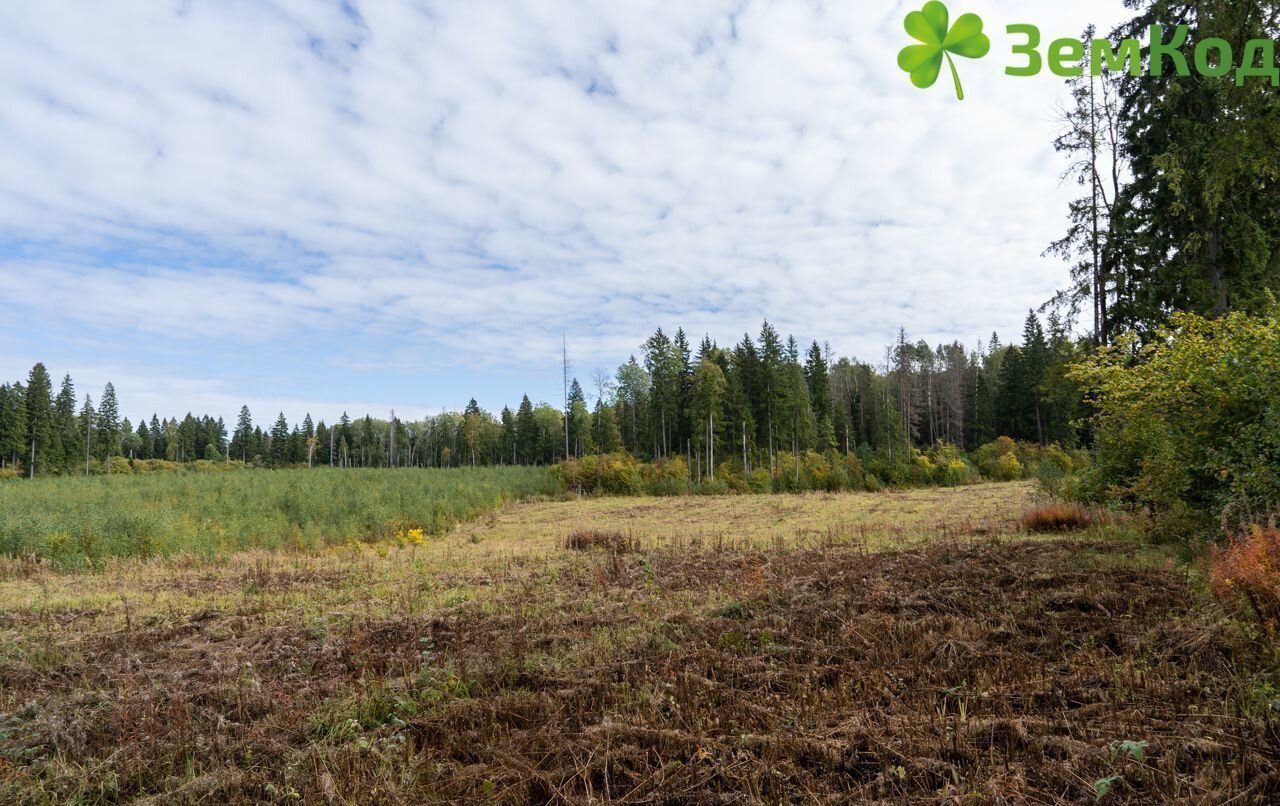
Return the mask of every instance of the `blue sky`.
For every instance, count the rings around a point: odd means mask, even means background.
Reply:
[[[245,401],[259,420],[310,413],[331,420],[343,410],[416,417],[477,398],[484,406],[558,397],[561,333],[581,381],[624,360],[657,325],[734,342],[766,317],[801,340],[826,339],[837,353],[877,360],[901,323],[930,342],[1017,333],[1027,309],[1049,298],[1066,267],[1039,255],[1060,232],[1072,188],[1059,185],[1062,162],[1051,150],[1056,106],[1066,99],[1060,79],[1007,79],[1010,22],[1036,22],[1050,39],[1123,18],[1120,2],[952,2],[984,16],[994,47],[987,60],[960,63],[968,100],[956,103],[947,77],[928,93],[915,90],[895,65],[908,3],[592,0],[166,2],[131,0],[94,4],[49,0],[0,8],[0,375],[20,379],[38,359],[95,395],[112,379],[128,416],[209,412],[231,417]]]

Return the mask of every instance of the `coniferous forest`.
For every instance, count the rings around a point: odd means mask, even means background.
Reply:
[[[933,346],[910,339],[904,329],[878,362],[833,356],[829,345],[812,342],[806,348],[765,321],[759,332],[726,347],[705,336],[694,346],[682,329],[655,332],[612,376],[598,372],[586,390],[576,377],[568,387],[567,408],[523,397],[518,404],[490,413],[471,401],[462,412],[446,412],[417,422],[378,418],[367,412],[290,424],[282,414],[258,422],[246,406],[233,424],[208,414],[152,415],[134,422],[124,415],[111,383],[96,398],[78,393],[71,376],[64,376],[56,390],[43,363],[33,367],[27,379],[0,386],[0,457],[13,476],[104,472],[111,463],[123,471],[130,460],[233,462],[272,467],[429,467],[550,464],[566,458],[623,451],[643,460],[677,456],[719,457],[751,466],[771,466],[778,454],[810,451],[909,457],[912,449],[944,443],[968,451],[1003,435],[1026,442],[1074,447],[1079,441],[1080,393],[1064,372],[1081,348],[1053,315],[1046,330],[1039,317],[1029,312],[1020,344],[1003,344],[997,335],[972,349],[958,343]]]

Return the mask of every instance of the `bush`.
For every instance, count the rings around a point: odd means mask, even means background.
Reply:
[[[1019,447],[1015,441],[1006,436],[1002,436],[980,447],[975,452],[975,457],[980,473],[986,478],[999,481],[1011,481],[1023,478],[1026,472],[1025,465],[1018,459]]]
[[[1232,541],[1226,548],[1213,548],[1211,554],[1210,587],[1215,596],[1229,607],[1247,605],[1252,614],[1264,623],[1270,632],[1274,632],[1280,620],[1280,530],[1253,528],[1245,538]]]
[[[689,467],[683,456],[662,458],[643,466],[642,473],[645,489],[649,494],[657,496],[675,496],[687,494],[689,490]]]
[[[759,494],[772,492],[773,488],[773,480],[768,468],[756,468],[750,474],[748,480],[748,485],[751,492]]]
[[[704,478],[704,480],[695,486],[695,492],[700,495],[720,495],[735,492],[726,479],[718,478]]]
[[[959,486],[979,481],[979,473],[968,462],[958,448],[939,442],[926,453],[914,451],[912,456],[911,483],[920,486]]]
[[[1104,515],[1079,504],[1052,504],[1031,509],[1022,514],[1021,523],[1024,529],[1030,532],[1050,533],[1076,531],[1103,524],[1107,521]]]
[[[1093,465],[1082,474],[1081,494],[1096,500],[1112,500],[1150,509],[1156,522],[1172,525],[1166,515],[1174,515],[1183,525],[1171,530],[1193,535],[1209,533],[1219,526],[1238,535],[1251,523],[1265,522],[1280,510],[1280,308],[1273,301],[1265,315],[1253,316],[1237,312],[1213,320],[1177,312],[1145,347],[1129,336],[1076,367],[1071,373],[1094,398],[1093,429],[1096,445]]]

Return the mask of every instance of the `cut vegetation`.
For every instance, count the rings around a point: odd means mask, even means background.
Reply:
[[[770,498],[610,499],[519,504],[438,538],[341,547],[320,553],[253,552],[219,563],[192,557],[114,563],[99,573],[57,574],[45,566],[10,565],[0,593],[0,801],[97,803],[151,797],[156,802],[502,803],[981,802],[1272,802],[1280,793],[1280,756],[1267,647],[1223,617],[1165,555],[1113,525],[1070,539],[1027,539],[1007,514],[1030,502],[1025,485],[898,493]]]

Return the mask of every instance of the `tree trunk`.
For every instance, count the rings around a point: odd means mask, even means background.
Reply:
[[[1212,310],[1212,314],[1215,318],[1224,315],[1228,309],[1228,295],[1221,260],[1224,250],[1220,225],[1215,224],[1210,233],[1207,245],[1208,271],[1208,276],[1215,298]]]

